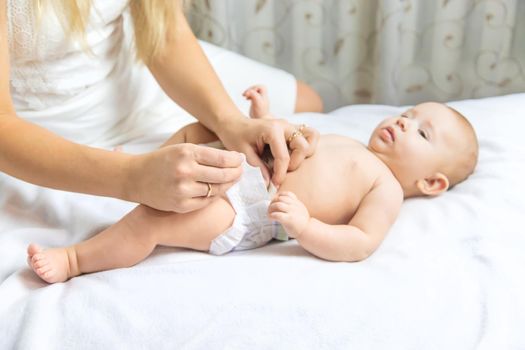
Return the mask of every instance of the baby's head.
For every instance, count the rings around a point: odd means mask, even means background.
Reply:
[[[441,103],[429,102],[417,105],[398,116],[388,118],[382,121],[373,132],[370,138],[368,148],[374,153],[388,166],[403,188],[405,197],[438,195],[466,179],[473,171],[476,165],[478,156],[478,144],[476,135],[472,126],[465,117],[455,110]]]

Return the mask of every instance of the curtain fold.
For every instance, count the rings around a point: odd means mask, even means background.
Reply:
[[[429,100],[444,101],[490,96],[525,91],[525,1],[513,0],[284,0],[193,0],[189,12],[190,22],[198,37],[265,63],[282,68],[313,85],[323,97],[327,108],[332,109],[343,105],[360,103],[411,104]]]

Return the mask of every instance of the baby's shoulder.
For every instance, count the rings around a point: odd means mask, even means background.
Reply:
[[[403,196],[403,191],[401,185],[388,166],[382,161],[372,152],[368,150],[368,148],[364,147],[363,154],[363,159],[365,159],[362,164],[363,166],[362,170],[369,173],[373,178],[373,188],[378,187],[384,188],[385,190],[390,192],[391,195],[402,200]]]

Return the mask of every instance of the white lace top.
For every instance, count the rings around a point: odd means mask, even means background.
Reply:
[[[129,48],[124,29],[124,15],[127,9],[128,0],[93,0],[93,6],[86,35],[86,40],[91,52],[86,52],[81,43],[67,39],[63,29],[53,11],[47,11],[38,24],[33,0],[7,0],[10,61],[10,81],[12,98],[18,115],[28,120],[41,125],[65,137],[81,143],[102,144],[114,143],[142,135],[147,131],[136,129],[142,118],[151,120],[156,111],[144,111],[146,107],[165,103],[166,97],[144,67],[133,64],[134,57]]]

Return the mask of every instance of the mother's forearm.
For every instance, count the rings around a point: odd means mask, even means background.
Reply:
[[[102,150],[80,145],[66,140],[43,128],[25,121],[11,114],[0,115],[0,171],[25,181],[41,186],[69,191],[127,199],[126,182],[128,177],[130,160],[132,156],[121,153]]]

